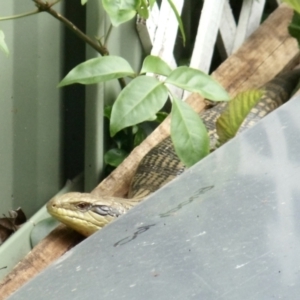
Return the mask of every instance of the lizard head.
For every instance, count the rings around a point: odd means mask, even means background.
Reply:
[[[126,213],[134,204],[125,199],[109,196],[104,196],[98,197],[88,193],[83,193],[73,192],[51,198],[47,205],[47,209],[50,215],[57,219],[61,222],[87,237],[92,234],[120,216]]]

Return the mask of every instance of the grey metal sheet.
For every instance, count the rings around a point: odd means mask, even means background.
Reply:
[[[118,299],[167,299],[247,299],[299,299],[300,287],[300,143],[299,135],[300,129],[300,96],[271,114],[256,126],[215,152],[115,222],[95,234],[72,250],[52,266],[13,295],[9,300],[24,299],[107,299],[111,300]]]

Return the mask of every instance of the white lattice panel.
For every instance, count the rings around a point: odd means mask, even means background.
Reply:
[[[243,0],[241,12],[237,24],[234,19],[229,0],[205,0],[203,5],[193,52],[191,59],[190,66],[201,70],[208,73],[210,68],[214,46],[218,42],[221,55],[224,59],[233,53],[244,41],[248,36],[258,28],[266,2],[266,0]],[[173,67],[177,66],[173,55],[173,51],[178,27],[176,19],[172,10],[167,0],[162,0],[160,12],[157,6],[154,7],[152,16],[145,22],[138,21],[138,28],[145,51],[154,55],[158,55]],[[174,2],[179,13],[181,13],[184,0],[177,0],[172,2]],[[273,6],[279,4],[280,0],[268,0]],[[147,40],[146,44],[143,40]]]

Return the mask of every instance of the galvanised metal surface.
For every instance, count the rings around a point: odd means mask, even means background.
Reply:
[[[1,72],[0,79],[0,88],[1,92],[0,105],[0,215],[7,214],[9,210],[22,207],[27,217],[31,217],[45,202],[59,191],[63,183],[61,173],[62,162],[61,153],[62,142],[61,91],[55,87],[62,78],[61,67],[63,63],[62,54],[62,25],[56,20],[45,13],[39,14],[14,20],[1,21],[1,26],[11,55],[7,58],[1,50],[0,57]],[[16,15],[22,12],[29,12],[36,8],[33,1],[16,0],[12,1],[3,0],[1,4],[1,17]],[[58,4],[55,9],[62,10],[62,5]]]
[[[95,234],[76,247],[40,275],[9,298],[10,300],[23,299],[65,299],[110,299],[150,300],[191,299],[254,299],[299,299],[300,285],[300,140],[300,96],[288,103],[268,116],[256,126],[215,152],[115,222]]]

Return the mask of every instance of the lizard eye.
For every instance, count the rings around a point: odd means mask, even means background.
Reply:
[[[79,210],[84,211],[88,210],[91,206],[91,204],[85,202],[81,202],[77,204],[76,205],[76,206]]]
[[[94,205],[91,210],[96,213],[103,216],[107,216],[108,215],[113,217],[117,217],[121,215],[122,213],[112,207],[104,205]]]

